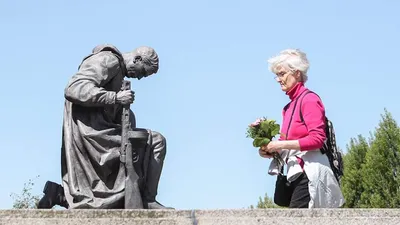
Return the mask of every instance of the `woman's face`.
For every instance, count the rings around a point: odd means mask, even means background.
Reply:
[[[275,79],[280,84],[282,91],[286,92],[288,91],[296,85],[301,79],[301,75],[299,71],[291,70],[281,66],[282,67],[277,67],[277,71]]]

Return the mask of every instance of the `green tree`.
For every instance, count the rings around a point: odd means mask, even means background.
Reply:
[[[259,197],[259,200],[256,207],[257,208],[261,209],[262,208],[279,208],[279,206],[274,203],[272,198],[268,197],[267,192],[264,197],[265,198]],[[255,206],[251,205],[250,208],[253,209],[254,207]]]
[[[346,200],[345,207],[351,208],[355,208],[360,207],[361,196],[364,190],[363,188],[362,181],[363,178],[362,167],[364,165],[366,154],[369,149],[369,145],[366,140],[362,135],[358,135],[357,139],[355,138],[351,138],[350,142],[347,146],[347,154],[345,154],[343,158],[344,162],[344,175],[341,181],[343,194]]]
[[[37,204],[41,197],[41,196],[32,194],[32,188],[34,185],[34,183],[32,179],[28,179],[30,180],[26,183],[24,183],[24,186],[20,195],[13,193],[9,196],[12,197],[14,201],[13,206],[13,208],[18,209],[28,209],[37,208]]]
[[[362,167],[362,186],[363,190],[361,197],[360,206],[367,208],[394,208],[400,206],[399,189],[399,181],[398,172],[400,168],[399,146],[400,144],[400,129],[390,113],[385,108],[385,111],[378,126],[374,132],[370,150],[366,153],[365,163]]]

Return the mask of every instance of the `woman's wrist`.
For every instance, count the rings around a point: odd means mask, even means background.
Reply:
[[[300,148],[299,141],[297,140],[282,140],[281,142],[280,140],[280,145],[281,149],[285,149],[300,150]]]

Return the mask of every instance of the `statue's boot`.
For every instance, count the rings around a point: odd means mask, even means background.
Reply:
[[[60,185],[56,183],[49,181],[47,181],[44,188],[43,193],[45,194],[40,200],[37,207],[39,209],[50,209],[57,205],[67,208],[69,207],[68,203],[66,200],[63,187]]]
[[[170,207],[163,206],[163,205],[154,199],[150,200],[148,200],[143,202],[144,204],[144,208],[147,209],[161,209],[170,210],[174,210],[174,208]]]

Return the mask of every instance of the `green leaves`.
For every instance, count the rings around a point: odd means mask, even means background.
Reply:
[[[248,127],[246,137],[249,137],[254,139],[253,144],[254,147],[260,147],[264,145],[267,145],[275,136],[279,134],[280,129],[280,125],[276,124],[276,120],[267,119],[264,117],[262,118],[257,120],[257,123],[255,122]]]
[[[273,129],[271,131],[271,136],[275,136],[279,134],[280,128],[281,127],[277,124],[273,124]]]
[[[368,140],[360,135],[356,138],[352,138],[347,146],[347,153],[344,157],[344,175],[341,182],[343,194],[346,200],[345,207],[354,208],[400,208],[400,174],[397,172],[400,171],[400,128],[389,112],[385,111],[379,124],[371,134],[371,136]]]
[[[259,200],[257,204],[256,208],[260,209],[273,208],[283,208],[279,206],[274,203],[273,198],[270,198],[267,194],[267,192],[264,197],[264,198],[259,197]]]
[[[256,147],[260,147],[264,145],[267,145],[271,140],[269,138],[265,138],[257,137],[259,138],[255,138],[253,142],[253,146]]]
[[[25,183],[21,193],[20,195],[18,194],[13,193],[9,196],[13,198],[14,202],[13,203],[13,208],[16,209],[30,209],[37,208],[37,205],[42,195],[34,195],[32,192],[32,188],[33,190],[34,183],[32,179],[29,179],[28,183]],[[39,176],[35,177],[38,178]]]

